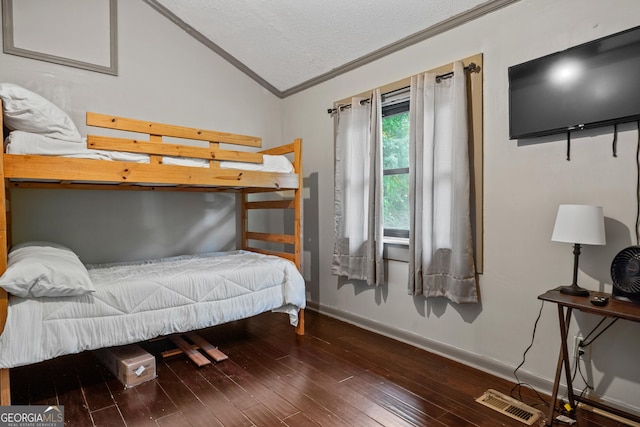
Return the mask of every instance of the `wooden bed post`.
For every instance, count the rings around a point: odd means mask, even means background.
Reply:
[[[11,406],[10,381],[10,368],[4,368],[0,370],[0,402],[2,406]]]
[[[294,225],[295,229],[296,242],[294,246],[295,256],[295,263],[298,269],[302,272],[302,239],[303,235],[302,230],[302,201],[303,185],[302,162],[302,140],[298,138],[294,140],[294,159],[293,163],[295,170],[298,175],[298,187],[295,191],[294,199],[295,223]]]
[[[302,160],[302,141],[299,137],[294,140],[294,160],[293,162],[295,170],[298,175],[298,188],[295,190],[294,203],[295,220],[294,218],[295,237],[296,241],[294,247],[294,261],[299,271],[302,273],[302,249],[303,239],[302,216],[302,203],[303,183]],[[300,309],[299,314],[298,324],[296,327],[296,334],[300,335],[304,335],[304,309]]]
[[[0,179],[1,183],[0,190],[0,208],[1,212],[0,219],[0,275],[6,271],[8,255],[8,247],[9,243],[8,236],[9,212],[7,200],[8,194],[8,189],[5,181],[4,172],[4,161],[0,162]],[[6,291],[0,288],[0,335],[4,329],[7,317],[8,301],[8,295]],[[0,128],[4,134],[3,120],[3,111],[2,102],[0,99]]]
[[[8,238],[8,219],[10,214],[7,202],[8,190],[4,176],[4,162],[0,160],[0,208],[1,212],[0,217],[0,275],[6,271],[8,254],[8,247],[9,243]],[[0,405],[5,406],[10,404],[10,373],[9,369],[0,369]],[[3,332],[7,318],[8,312],[8,294],[5,290],[0,288],[0,334]],[[0,129],[3,129],[3,111],[2,102],[0,99]]]

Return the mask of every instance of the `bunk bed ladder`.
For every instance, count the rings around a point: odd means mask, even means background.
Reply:
[[[301,163],[301,155],[302,141],[298,138],[292,143],[284,146],[262,151],[263,154],[270,154],[277,155],[293,153],[293,165],[298,178],[298,188],[289,191],[293,191],[293,197],[275,200],[249,201],[249,195],[264,191],[254,191],[250,189],[243,191],[241,195],[241,248],[243,249],[270,255],[275,255],[291,260],[302,273],[302,253],[301,249],[302,243],[302,195],[303,187]],[[249,231],[249,211],[254,210],[293,210],[294,216],[293,234],[280,234],[255,232]],[[294,253],[262,249],[249,245],[249,240],[291,245]],[[295,332],[300,335],[304,335],[304,310],[300,310],[298,325]]]

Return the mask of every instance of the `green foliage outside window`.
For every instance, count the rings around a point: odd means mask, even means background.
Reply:
[[[384,199],[383,204],[384,229],[409,230],[409,183],[408,178],[409,156],[409,113],[405,112],[384,117],[382,123],[383,153],[383,169],[387,171],[384,177],[383,184]]]

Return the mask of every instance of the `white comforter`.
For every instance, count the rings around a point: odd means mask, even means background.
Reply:
[[[0,338],[0,367],[7,368],[38,362],[62,355],[93,349],[137,342],[163,335],[199,329],[255,315],[270,310],[288,313],[291,325],[297,325],[299,309],[305,307],[305,281],[293,264],[281,258],[243,251],[177,257],[138,263],[126,263],[86,266],[97,291],[88,295],[77,297],[43,298],[25,299],[11,296],[6,327]]]

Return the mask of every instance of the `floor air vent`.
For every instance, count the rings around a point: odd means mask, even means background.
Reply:
[[[527,405],[519,401],[492,389],[489,389],[480,397],[475,401],[512,418],[520,421],[528,425],[532,425],[543,418],[542,412]]]

